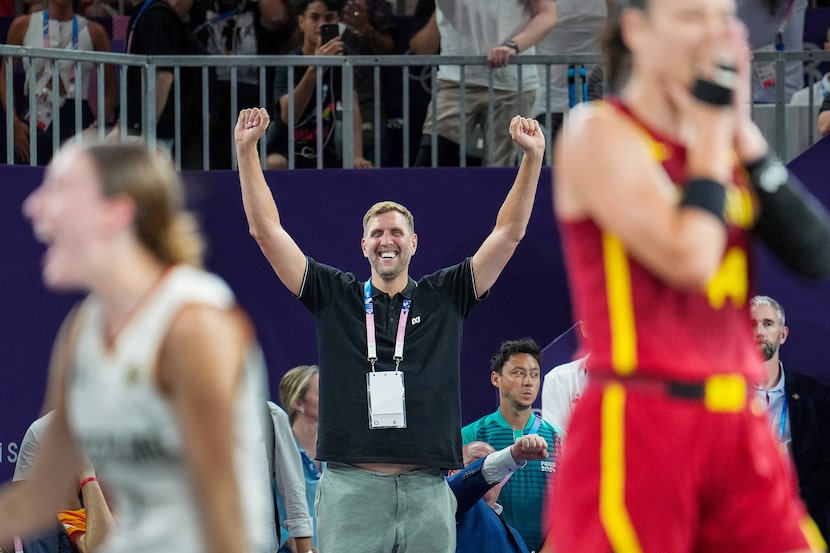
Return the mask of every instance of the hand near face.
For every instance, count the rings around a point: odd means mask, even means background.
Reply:
[[[270,120],[268,113],[264,108],[241,109],[234,132],[234,138],[237,145],[255,146],[257,142],[267,130]]]
[[[324,44],[322,42],[321,36],[318,35],[317,40],[317,46],[313,55],[326,55],[330,56],[337,55],[342,55],[344,51],[344,44],[340,36],[334,38]]]
[[[364,0],[351,0],[346,3],[342,13],[342,20],[350,27],[363,34],[372,27],[369,12]]]
[[[538,122],[534,119],[522,117],[517,115],[510,121],[509,130],[511,137],[515,143],[521,147],[524,152],[529,153],[535,152],[540,153],[544,152],[545,144],[545,139]]]

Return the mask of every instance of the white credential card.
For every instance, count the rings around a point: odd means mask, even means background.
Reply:
[[[404,375],[402,371],[379,371],[367,373],[367,388],[369,412],[369,427],[373,429],[384,428],[406,428]]]

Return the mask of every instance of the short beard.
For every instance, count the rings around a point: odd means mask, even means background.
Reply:
[[[397,265],[390,271],[382,271],[382,259],[378,256],[374,261],[370,259],[370,264],[379,277],[384,281],[392,281],[402,274],[408,267],[409,258],[400,257]],[[398,256],[402,256],[401,252]]]
[[[758,347],[763,356],[765,361],[768,361],[772,359],[778,348],[773,346],[773,345],[765,342],[761,342]]]

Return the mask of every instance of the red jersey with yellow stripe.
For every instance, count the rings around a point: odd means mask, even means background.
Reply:
[[[753,341],[749,321],[748,304],[752,291],[752,260],[749,230],[755,219],[752,198],[745,172],[736,164],[735,178],[727,186],[727,205],[728,239],[719,270],[704,292],[695,292],[673,288],[652,274],[632,257],[618,237],[601,229],[590,219],[559,222],[576,319],[586,322],[587,337],[583,338],[582,348],[591,353],[589,370],[626,376],[635,374],[695,382],[701,381],[712,374],[740,373],[752,382],[760,380],[762,375],[761,359]],[[679,202],[686,179],[686,148],[647,128],[616,98],[588,109],[616,110],[642,131],[643,144],[652,154],[676,188]]]

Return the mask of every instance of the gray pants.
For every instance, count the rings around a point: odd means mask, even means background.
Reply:
[[[364,470],[348,465],[330,462],[320,479],[315,502],[318,549],[320,553],[454,553],[456,542],[455,516],[457,504],[455,496],[438,469],[422,469],[395,474],[388,474]]]
[[[484,161],[486,166],[506,166],[515,165],[518,159],[517,150],[508,131],[510,122],[516,114],[529,114],[536,98],[536,90],[524,91],[520,97],[516,91],[494,90],[493,95],[494,112],[493,117],[493,159],[488,159],[488,113],[489,93],[487,87],[483,87],[467,84],[465,90],[465,136],[469,138],[476,126],[480,127],[483,134]],[[432,111],[437,104],[437,134],[458,144],[461,139],[461,89],[459,83],[443,80],[437,80],[437,95],[429,104],[422,131],[425,134],[433,134],[432,123]]]

